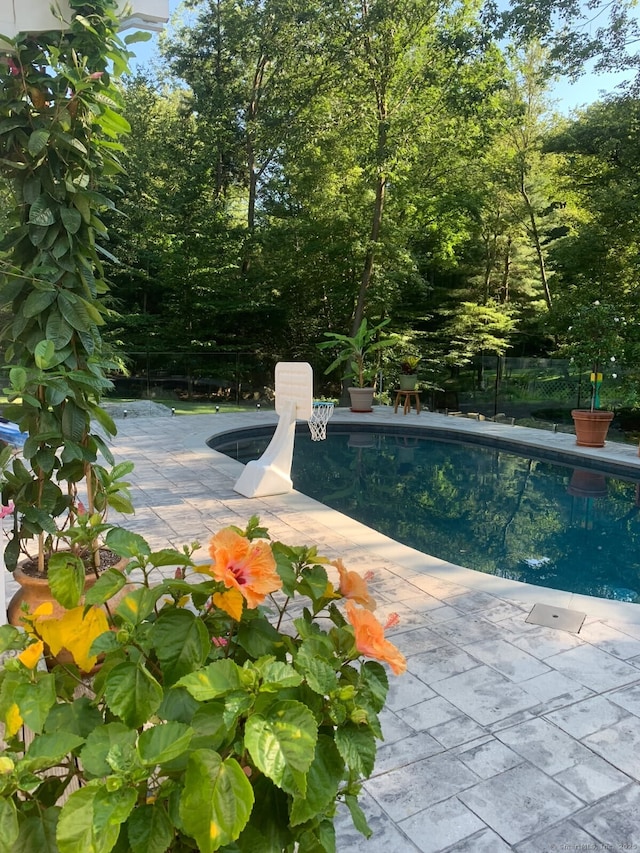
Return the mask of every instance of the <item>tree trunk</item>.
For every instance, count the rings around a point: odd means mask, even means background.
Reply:
[[[520,192],[525,204],[529,216],[530,224],[529,232],[532,238],[537,257],[540,277],[543,288],[547,308],[551,310],[552,300],[547,277],[543,252],[534,209],[526,189],[524,177],[524,173],[520,174]]]

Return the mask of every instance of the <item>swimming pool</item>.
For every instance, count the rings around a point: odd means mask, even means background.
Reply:
[[[302,427],[296,437],[292,477],[296,489],[404,544],[467,568],[527,583],[611,599],[640,603],[640,479],[572,466],[537,453],[527,458],[511,450],[437,437],[426,432],[390,431],[380,427],[368,430],[330,424],[326,442],[311,442],[307,429]],[[209,446],[243,462],[259,457],[271,438],[273,427],[216,436]]]

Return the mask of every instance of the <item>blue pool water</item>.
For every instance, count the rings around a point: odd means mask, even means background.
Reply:
[[[475,570],[546,587],[614,599],[640,603],[640,479],[624,478],[536,458],[526,458],[508,450],[412,434],[357,432],[338,426],[330,430],[325,442],[311,442],[305,426],[296,436],[292,478],[296,489],[408,546]],[[270,439],[271,431],[261,435],[219,436],[209,442],[212,447],[244,462],[260,457]]]

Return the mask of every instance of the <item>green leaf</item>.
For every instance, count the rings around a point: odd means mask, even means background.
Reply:
[[[211,648],[211,642],[205,625],[202,620],[186,609],[173,609],[162,613],[150,630],[150,638],[155,648],[163,673],[165,683],[171,686],[183,676],[200,668],[206,659]]]
[[[33,204],[41,194],[42,188],[40,178],[32,175],[32,176],[26,178],[23,187],[23,198],[26,204]]]
[[[18,836],[19,829],[17,811],[14,803],[11,799],[0,797],[0,850],[8,851],[13,849],[13,845]]]
[[[138,805],[131,815],[127,823],[127,834],[132,853],[167,853],[174,838],[174,830],[172,822],[161,804]]]
[[[190,755],[185,776],[185,784],[180,800],[180,816],[186,833],[195,839],[200,853],[212,853],[221,847],[236,840],[249,820],[254,801],[252,786],[237,761],[231,757],[223,761],[215,751],[201,749],[194,752]]]
[[[36,130],[30,134],[27,147],[30,154],[35,157],[43,151],[47,145],[50,135],[48,131],[44,130]]]
[[[82,221],[81,213],[75,208],[67,207],[62,207],[60,210],[61,219],[66,231],[70,234],[76,234],[80,228]]]
[[[367,838],[371,838],[372,831],[367,822],[365,815],[360,806],[356,796],[347,794],[345,799],[346,804],[349,809],[354,826],[359,832]]]
[[[124,788],[114,791],[108,791],[104,786],[90,785],[71,794],[61,811],[57,831],[57,839],[60,853],[110,853],[118,839],[121,824],[125,821],[135,806],[137,795],[134,789]]]
[[[116,435],[117,429],[113,420],[109,414],[103,409],[97,406],[93,413],[96,420],[105,431],[110,435]]]
[[[22,309],[25,317],[35,317],[39,315],[49,307],[53,303],[56,298],[56,292],[54,288],[50,290],[35,290],[30,293],[25,302]]]
[[[140,735],[138,743],[138,753],[143,764],[152,767],[170,761],[187,751],[195,731],[190,726],[177,722],[168,722],[163,725],[156,725],[144,731]]]
[[[34,356],[37,367],[42,370],[45,370],[51,366],[51,363],[55,357],[55,346],[53,342],[49,340],[40,340],[36,346],[34,352]]]
[[[126,622],[133,625],[139,624],[147,618],[153,611],[158,599],[163,594],[160,589],[153,590],[144,586],[127,593],[119,603],[116,610],[117,614]]]
[[[131,661],[126,661],[119,664],[111,670],[105,688],[105,698],[111,711],[128,725],[134,728],[143,725],[158,708],[162,700],[163,694],[162,687],[142,664]]]
[[[152,33],[150,32],[137,31],[133,33],[128,35],[124,37],[124,42],[128,45],[141,42],[146,42],[152,38]]]
[[[61,314],[69,325],[76,331],[82,331],[86,332],[90,330],[92,322],[87,313],[83,302],[71,297],[68,293],[61,291],[58,295],[57,303]]]
[[[348,723],[335,730],[334,737],[337,748],[345,763],[353,770],[356,775],[368,778],[373,770],[377,748],[374,733],[367,727]]]
[[[55,836],[60,808],[52,807],[45,810],[41,810],[21,823],[18,839],[10,849],[12,853],[54,853],[60,853]]]
[[[21,367],[12,367],[9,372],[9,377],[12,388],[17,392],[21,392],[25,388],[27,380],[27,373],[25,369]]]
[[[241,677],[241,670],[235,662],[229,659],[212,662],[206,669],[183,676],[175,685],[185,687],[192,696],[199,701],[206,701],[224,695],[240,688],[242,684]]]
[[[23,632],[18,630],[16,627],[7,624],[0,626],[0,654],[9,650],[23,649],[24,644],[23,640],[24,636]]]
[[[306,775],[314,758],[318,730],[315,719],[311,711],[300,702],[285,700],[274,704],[266,715],[255,714],[247,720],[245,732],[245,744],[256,766],[276,784],[288,793],[304,795],[307,787]]]
[[[103,604],[119,592],[127,584],[127,577],[119,570],[114,568],[110,568],[103,572],[94,585],[85,593],[85,604],[98,605]]]
[[[324,568],[320,565],[313,565],[315,566],[305,568],[302,573],[302,579],[300,583],[300,588],[303,593],[307,594],[314,600],[322,599],[327,589],[328,579],[327,574]]]
[[[50,203],[47,197],[43,193],[31,206],[29,210],[29,223],[36,226],[45,227],[55,224],[55,217],[49,205]]]
[[[57,552],[49,557],[48,566],[48,579],[50,588],[54,597],[63,607],[70,609],[77,606],[84,591],[85,579],[85,568],[81,559],[70,552]]]
[[[253,658],[257,658],[267,655],[275,655],[283,645],[282,637],[275,628],[266,618],[261,617],[249,620],[244,620],[239,624],[237,639],[239,645]]]
[[[302,682],[302,676],[291,665],[278,661],[268,661],[267,663],[258,667],[262,681],[260,690],[264,692],[278,692],[281,690],[299,686]]]
[[[62,420],[62,431],[65,438],[79,444],[84,440],[88,426],[88,419],[85,411],[75,404],[72,399],[67,399],[63,409]]]
[[[53,308],[47,320],[45,332],[47,338],[53,340],[58,350],[63,349],[69,342],[73,335],[73,327],[67,323],[57,309]]]
[[[320,735],[316,747],[314,759],[307,775],[307,787],[305,796],[294,796],[291,811],[291,824],[296,825],[307,821],[323,813],[334,801],[345,772],[345,766],[332,738],[325,735]]]
[[[25,724],[36,733],[41,733],[43,729],[50,710],[56,704],[56,688],[54,675],[45,674],[38,678],[37,684],[22,684],[17,687],[14,693],[14,698]]]
[[[323,696],[331,693],[338,688],[337,674],[331,665],[321,657],[313,653],[313,644],[305,641],[301,646],[296,657],[296,666],[303,674],[311,690]]]
[[[135,756],[136,732],[120,722],[111,722],[94,729],[87,737],[85,744],[80,753],[80,761],[89,777],[100,778],[106,776],[112,772],[112,767],[106,759],[117,750],[119,757],[132,762]]]
[[[54,732],[39,735],[32,741],[24,757],[17,763],[17,767],[22,771],[34,772],[55,766],[83,743],[83,738],[68,732]]]
[[[121,557],[149,557],[151,550],[145,539],[141,536],[121,528],[115,528],[110,530],[105,539],[106,546]]]
[[[52,707],[45,724],[45,731],[51,733],[57,731],[68,732],[86,738],[95,728],[103,726],[103,718],[101,713],[92,703],[90,697],[82,696],[69,703],[57,703]]]
[[[374,710],[378,713],[383,709],[385,704],[389,687],[388,676],[386,671],[382,665],[376,661],[367,661],[361,666],[360,676],[366,687],[366,694],[370,703]]]

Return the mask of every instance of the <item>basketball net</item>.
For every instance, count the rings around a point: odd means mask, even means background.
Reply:
[[[312,441],[318,441],[326,439],[326,426],[334,411],[334,402],[314,401],[312,413],[308,421]]]

